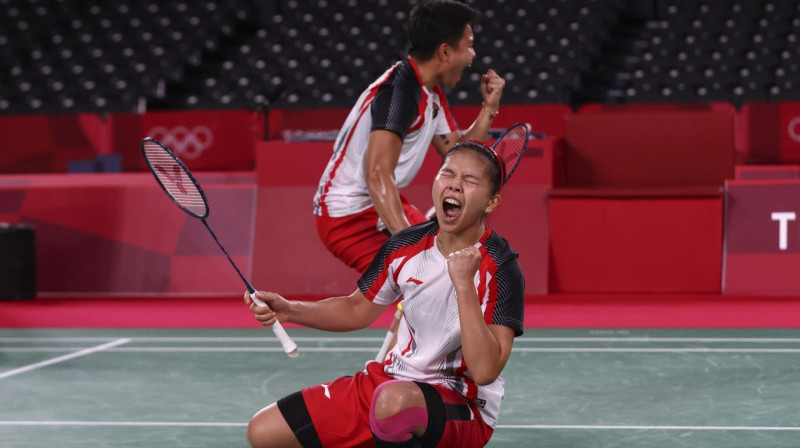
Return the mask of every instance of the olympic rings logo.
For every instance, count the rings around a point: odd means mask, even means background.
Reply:
[[[170,129],[160,126],[152,128],[148,134],[154,138],[160,141],[173,150],[180,156],[189,160],[196,160],[202,153],[202,152],[209,148],[213,142],[213,133],[208,127],[200,125],[190,129],[185,126],[177,126]]]
[[[788,133],[790,138],[794,141],[800,143],[800,116],[796,116],[790,121],[788,125]]]

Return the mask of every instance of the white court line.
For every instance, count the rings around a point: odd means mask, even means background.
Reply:
[[[557,348],[540,348],[514,347],[511,352],[553,353],[783,353],[800,353],[800,349],[780,348],[773,349],[765,348],[760,349],[742,348],[710,348],[706,347],[684,348],[575,348],[571,347]]]
[[[250,342],[279,341],[275,336],[265,336],[263,337],[129,337],[133,342]],[[0,343],[21,342],[88,342],[107,341],[113,337],[0,337]],[[384,337],[292,337],[294,341],[314,342],[382,342]]]
[[[800,431],[800,427],[748,426],[685,426],[663,425],[497,425],[497,429],[571,430],[669,430],[692,431]],[[244,427],[248,424],[244,422],[158,422],[136,421],[0,421],[0,426],[82,426],[89,427],[93,426],[102,427],[215,427]]]
[[[0,426],[88,426],[107,427],[111,426],[124,427],[130,426],[143,427],[240,427],[247,426],[247,423],[241,422],[151,422],[121,421],[0,421]]]
[[[725,338],[689,338],[667,337],[572,337],[565,337],[561,338],[557,337],[526,338],[516,338],[514,342],[635,342],[639,343],[662,342],[681,342],[704,343],[726,343],[730,342],[753,343],[800,343],[800,338],[741,338],[737,337]]]
[[[795,354],[800,353],[800,349],[780,348],[773,349],[765,348],[627,348],[586,348],[576,347],[546,348],[514,347],[511,352],[520,353],[668,353],[672,354],[697,353],[732,353]],[[283,352],[282,347],[273,347],[124,347],[105,350],[106,353],[190,353],[195,352],[218,353],[261,353]],[[300,347],[300,352],[349,353],[374,352],[375,347]],[[0,353],[23,353],[28,352],[55,353],[79,349],[72,347],[0,347]]]
[[[130,342],[130,339],[126,338],[123,338],[93,347],[83,349],[73,353],[50,359],[0,373],[0,379],[4,379],[15,375],[27,372],[41,368],[98,352],[103,351]]]
[[[497,428],[510,429],[573,429],[596,430],[665,430],[698,431],[800,431],[800,427],[774,427],[768,426],[764,427],[750,426],[746,427],[734,426],[672,426],[666,425],[662,426],[658,425],[651,426],[645,425],[638,426],[632,425],[498,425]]]
[[[800,343],[800,338],[708,338],[636,337],[521,337],[515,339],[515,343],[558,342],[627,342],[648,343],[671,342],[709,343]],[[262,337],[130,337],[131,341],[140,342],[249,342],[276,341],[276,337],[270,336]],[[0,337],[0,343],[19,342],[88,342],[107,341],[114,337]],[[294,341],[313,342],[350,342],[354,341],[373,342],[382,342],[384,337],[293,337]]]

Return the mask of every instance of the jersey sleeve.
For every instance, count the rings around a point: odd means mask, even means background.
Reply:
[[[386,82],[379,87],[371,106],[372,123],[371,131],[380,130],[387,130],[396,133],[403,140],[417,117],[420,100],[413,90],[409,89],[408,83],[396,82]]]
[[[485,323],[506,326],[514,330],[515,336],[523,335],[524,328],[524,280],[518,260],[514,257],[505,262],[498,268],[490,282],[490,295],[484,315]]]
[[[383,245],[367,270],[358,281],[359,290],[363,293],[366,298],[374,303],[384,305],[389,305],[398,299],[401,294],[399,286],[395,283],[394,267],[389,261],[391,239]]]

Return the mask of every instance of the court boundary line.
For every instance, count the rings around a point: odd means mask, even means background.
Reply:
[[[743,338],[739,337],[723,338],[716,338],[636,337],[540,337],[521,337],[515,339],[515,343],[558,342],[620,342],[653,343],[678,342],[693,343],[800,343],[800,338]],[[172,337],[168,336],[160,337],[142,337],[132,336],[128,338],[135,342],[245,342],[278,341],[274,336],[254,337]],[[107,341],[121,336],[60,337],[54,336],[52,337],[0,337],[0,343],[17,342],[42,342],[57,341],[86,342]],[[314,337],[296,336],[292,340],[307,342],[348,342],[352,341],[371,342],[382,342],[384,337],[328,337],[324,336]]]
[[[96,346],[87,348],[65,355],[31,364],[0,373],[0,380],[5,379],[20,374],[25,373],[45,367],[95,353],[108,350],[114,347],[130,342],[130,338],[121,338],[110,342]]]
[[[507,425],[497,425],[496,429],[522,429],[545,430],[670,430],[695,431],[800,431],[800,427],[786,426],[782,427],[762,426],[699,426],[677,425],[545,425],[541,424],[523,425],[509,424]],[[120,427],[245,427],[249,424],[245,422],[168,422],[146,421],[0,421],[0,426],[23,426],[34,427],[47,426]]]
[[[712,348],[706,347],[662,348],[641,348],[545,347],[514,347],[511,353],[635,353],[668,354],[721,353],[740,354],[795,354],[800,353],[800,348]],[[108,353],[270,353],[284,352],[283,347],[273,347],[132,347],[110,348],[101,351]],[[375,352],[375,347],[301,347],[301,351],[311,353],[352,353]],[[0,347],[0,353],[55,353],[79,349],[75,347]],[[0,379],[4,378],[0,373]]]

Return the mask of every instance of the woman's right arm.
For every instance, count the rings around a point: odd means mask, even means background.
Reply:
[[[256,292],[257,297],[268,305],[268,307],[259,306],[252,302],[249,293],[245,293],[245,302],[248,303],[257,320],[265,326],[271,326],[276,319],[283,323],[290,322],[321,330],[339,332],[356,330],[367,327],[386,309],[386,305],[375,304],[369,300],[358,289],[350,295],[334,297],[318,301],[290,301],[274,293],[263,291]]]

